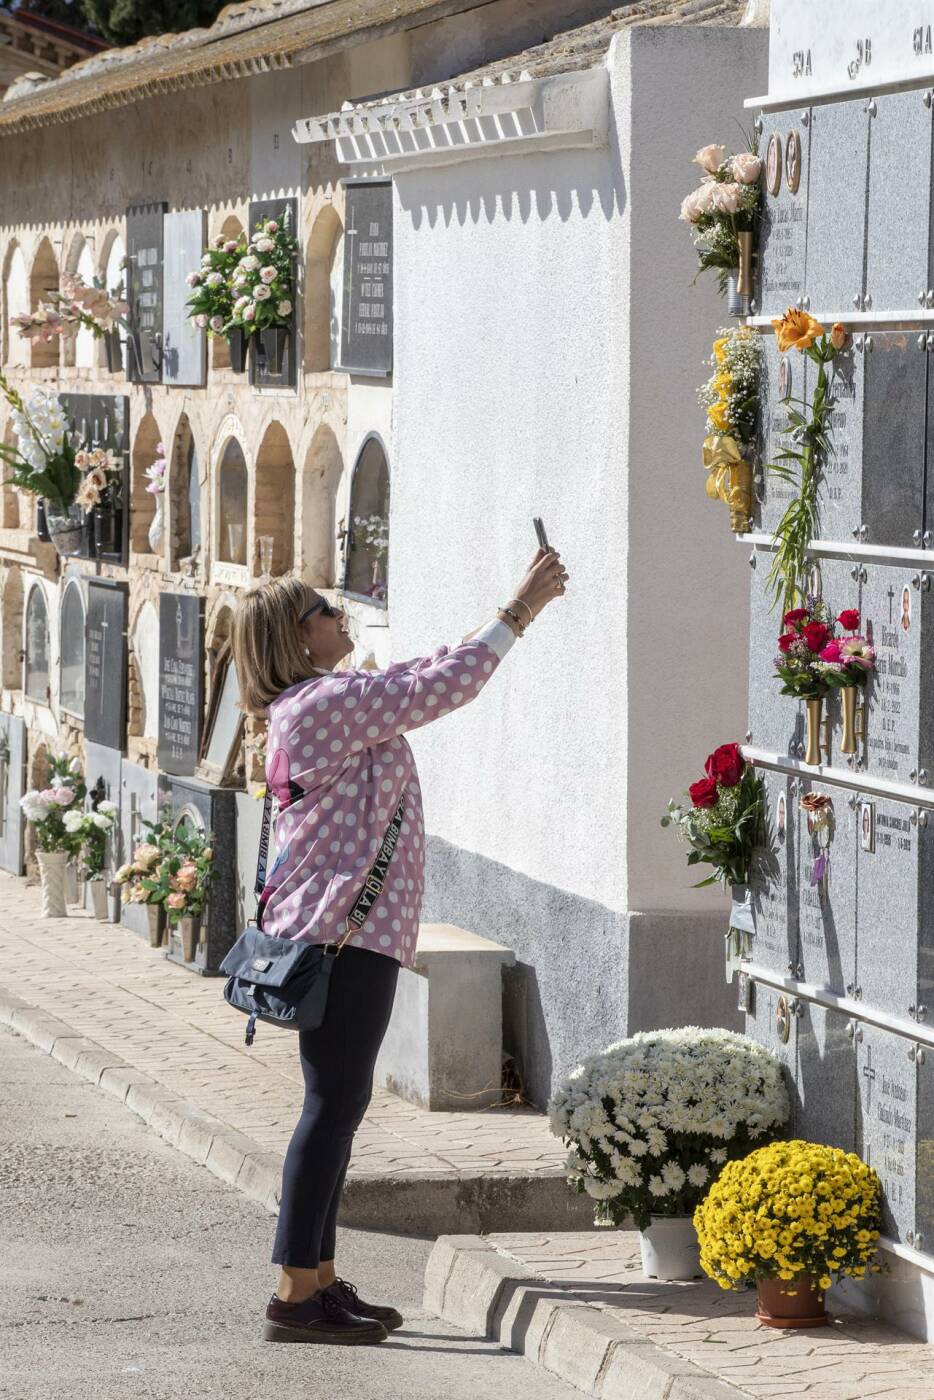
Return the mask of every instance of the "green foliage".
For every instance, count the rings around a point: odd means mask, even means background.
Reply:
[[[210,27],[227,0],[27,0],[20,8],[38,16],[67,24],[81,31],[95,34],[115,46],[131,45],[143,37],[171,32],[177,33],[196,27]]]
[[[746,884],[762,806],[762,786],[752,767],[747,767],[740,782],[732,787],[720,786],[718,802],[710,808],[685,808],[670,801],[668,813],[660,819],[662,826],[676,825],[682,837],[691,847],[687,857],[687,865],[708,864],[714,867],[713,873],[696,884],[697,889],[721,882],[726,886]]]

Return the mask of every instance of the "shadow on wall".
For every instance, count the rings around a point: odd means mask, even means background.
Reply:
[[[616,131],[611,118],[608,148],[511,153],[508,146],[495,148],[496,154],[470,160],[471,170],[466,180],[463,163],[406,173],[397,178],[396,185],[400,207],[410,218],[416,232],[426,223],[432,229],[441,219],[445,227],[517,219],[524,223],[556,218],[565,223],[573,217],[586,217],[599,212],[606,221],[621,216],[627,204],[626,189],[619,158]],[[473,193],[464,194],[465,184],[475,187]]]

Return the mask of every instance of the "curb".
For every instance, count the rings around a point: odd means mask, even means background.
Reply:
[[[583,1300],[568,1283],[554,1283],[498,1252],[479,1235],[446,1235],[437,1240],[426,1267],[423,1307],[437,1316],[499,1342],[597,1400],[748,1400],[746,1393],[653,1342],[606,1311]]]
[[[348,1175],[343,1190],[339,1223],[344,1227],[432,1238],[453,1230],[589,1230],[593,1228],[589,1199],[571,1193],[563,1173],[494,1175],[433,1172],[416,1175]],[[274,1214],[278,1212],[283,1155],[271,1151],[188,1102],[50,1014],[37,1009],[5,989],[0,989],[0,1020],[52,1058],[123,1103],[168,1142]]]

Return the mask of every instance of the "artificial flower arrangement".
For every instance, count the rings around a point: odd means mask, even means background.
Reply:
[[[551,1131],[571,1148],[567,1159],[568,1181],[595,1201],[595,1224],[621,1226],[630,1218],[644,1231],[654,1216],[690,1216],[722,1165],[747,1154],[751,1146],[780,1132],[790,1117],[790,1104],[780,1065],[768,1050],[743,1035],[726,1030],[687,1028],[638,1033],[589,1058],[558,1085],[548,1106]]]
[[[67,274],[62,277],[61,290],[48,292],[35,311],[15,315],[10,320],[20,336],[31,341],[49,342],[59,336],[72,336],[81,328],[89,330],[98,338],[106,336],[118,327],[128,329],[128,304],[117,291],[108,292],[102,281],[96,278],[90,287],[79,274]]]
[[[246,236],[242,234],[234,240],[219,234],[212,247],[206,250],[202,257],[199,270],[188,272],[185,281],[192,291],[187,303],[191,322],[212,337],[226,335],[231,321],[233,306],[232,278],[241,260],[247,253]]]
[[[168,812],[165,808],[155,822],[143,821],[145,839],[135,845],[132,860],[119,867],[114,876],[113,883],[123,889],[123,897],[127,903],[161,906],[163,902],[160,869],[169,847],[171,839],[171,830],[168,820]]]
[[[725,1289],[734,1289],[766,1280],[779,1280],[781,1287],[774,1292],[787,1294],[800,1285],[813,1291],[822,1310],[822,1295],[835,1278],[862,1277],[879,1269],[874,1261],[881,1227],[881,1186],[875,1171],[854,1154],[833,1147],[796,1140],[775,1142],[727,1164],[694,1214],[703,1271]],[[771,1321],[762,1311],[760,1288],[760,1321]]]
[[[108,507],[114,509],[120,504],[122,485],[122,466],[118,458],[108,449],[97,447],[92,449],[79,449],[75,454],[75,465],[82,474],[75,496],[75,502],[85,510]]]
[[[66,430],[65,415],[58,397],[39,388],[34,389],[26,402],[0,371],[0,389],[11,408],[11,421],[16,439],[15,444],[0,443],[0,458],[11,470],[11,476],[3,483],[45,498],[54,511],[66,514],[74,503],[81,480],[81,472],[76,462],[75,449]]]
[[[20,799],[20,806],[27,820],[34,828],[37,850],[44,853],[62,852],[71,857],[77,856],[81,848],[81,834],[75,828],[74,816],[79,816],[86,793],[79,760],[62,753],[47,757],[46,788],[29,790]]]
[[[747,766],[739,746],[733,742],[719,746],[706,759],[704,776],[689,787],[690,808],[671,800],[666,816],[661,817],[661,826],[675,825],[690,849],[687,859],[689,865],[707,863],[714,867],[713,873],[698,883],[697,887],[708,886],[718,881],[729,887],[746,884],[755,841],[762,800],[761,783],[751,766]]]
[[[808,548],[816,533],[819,520],[819,489],[824,463],[831,452],[830,431],[832,406],[828,398],[828,368],[847,344],[848,333],[843,323],[835,323],[829,332],[805,311],[789,308],[783,317],[772,321],[781,354],[793,349],[811,359],[819,367],[811,400],[788,399],[786,436],[789,443],[767,469],[796,489],[774,532],[775,556],[767,579],[775,600],[786,612],[804,601]]]
[[[751,260],[759,219],[761,162],[752,141],[749,150],[728,156],[725,146],[713,143],[700,149],[692,160],[705,172],[701,184],[682,201],[679,218],[689,224],[699,262],[699,272],[715,268],[721,295],[726,294],[729,280],[735,277],[737,294],[745,299],[751,295]]]
[[[843,725],[841,752],[851,754],[857,752],[856,709],[856,689],[866,685],[875,667],[875,651],[868,639],[859,632],[861,617],[858,609],[845,609],[835,619],[824,601],[808,597],[805,606],[790,609],[784,614],[783,629],[778,639],[778,653],[774,662],[775,673],[782,682],[781,693],[807,702],[807,749],[805,761],[814,766],[821,760],[820,736],[823,700],[832,689],[842,691]]]
[[[246,335],[269,329],[286,328],[291,325],[294,298],[293,283],[297,244],[288,227],[290,213],[286,207],[280,220],[266,219],[257,224],[246,255],[240,257],[231,277],[233,300],[231,324],[242,328]]]
[[[213,876],[213,836],[201,829],[184,823],[174,832],[172,844],[160,869],[160,877],[163,883],[165,905],[170,926],[175,926],[185,918],[199,919],[203,913]]]
[[[107,841],[115,832],[118,809],[115,803],[104,800],[87,812],[73,807],[65,814],[63,824],[70,834],[78,838],[82,874],[87,881],[102,880],[105,872]]]
[[[166,452],[164,443],[160,442],[156,445],[153,462],[144,470],[148,483],[144,490],[155,496],[163,494],[165,489],[167,469]]]
[[[738,533],[750,529],[753,508],[752,457],[756,444],[762,355],[760,338],[756,332],[742,328],[720,328],[712,347],[712,356],[707,363],[714,372],[698,392],[698,400],[707,410],[706,434],[703,446],[703,462],[707,473],[705,487],[708,498],[723,501],[730,509],[731,530]]]

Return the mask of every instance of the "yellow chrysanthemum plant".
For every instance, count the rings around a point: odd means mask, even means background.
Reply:
[[[724,1289],[736,1289],[765,1278],[786,1281],[789,1291],[807,1276],[821,1293],[838,1278],[862,1278],[880,1267],[875,1262],[881,1222],[881,1186],[875,1171],[854,1154],[836,1148],[799,1140],[774,1142],[726,1165],[694,1213],[702,1269]]]
[[[790,1115],[789,1099],[779,1062],[768,1050],[741,1034],[724,1030],[687,1027],[636,1034],[589,1058],[556,1086],[549,1108],[551,1130],[570,1148],[566,1164],[569,1184],[595,1201],[595,1225],[620,1226],[631,1222],[644,1231],[654,1216],[690,1217],[723,1164],[781,1133]]]
[[[711,377],[698,389],[698,399],[707,411],[706,434],[703,447],[703,461],[706,473],[705,489],[709,498],[723,501],[730,510],[731,529],[736,533],[751,529],[753,506],[753,461],[756,449],[761,365],[761,344],[757,333],[744,327],[719,329],[712,347],[712,356],[707,363],[713,370]]]

